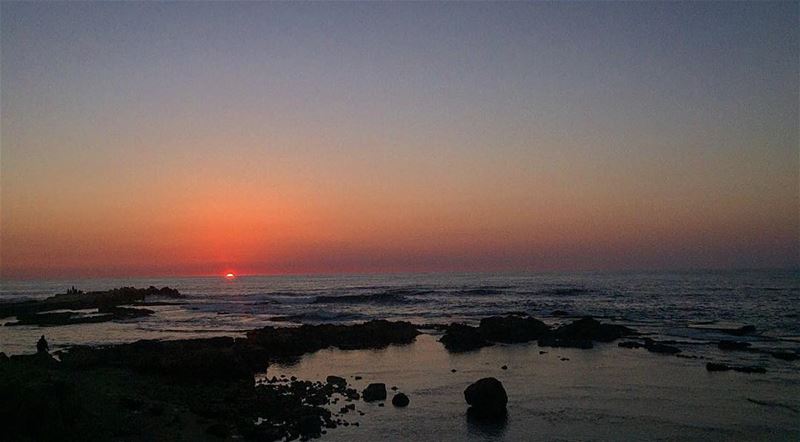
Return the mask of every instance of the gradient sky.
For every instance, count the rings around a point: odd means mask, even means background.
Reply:
[[[799,3],[303,3],[3,3],[0,83],[2,111],[0,273],[5,277],[208,274],[439,271],[512,271],[788,267],[800,266],[800,152],[798,133],[800,10]]]

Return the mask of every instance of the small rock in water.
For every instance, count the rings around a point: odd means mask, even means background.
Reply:
[[[381,407],[384,407],[384,403],[382,402],[377,404],[379,405],[377,406]]]
[[[751,344],[746,342],[732,341],[720,341],[718,344],[718,348],[722,350],[747,350]]]
[[[742,336],[755,333],[757,328],[753,325],[746,325],[737,329],[727,330],[722,330],[722,332],[732,335],[737,336]]]
[[[372,383],[367,386],[362,392],[362,396],[365,402],[369,402],[383,400],[387,398],[386,386],[382,383]]]
[[[465,389],[464,394],[466,402],[471,406],[475,413],[488,417],[493,416],[503,416],[506,412],[506,405],[508,401],[507,394],[502,384],[499,380],[490,377],[481,379],[472,384]]]
[[[545,351],[539,351],[539,353],[540,355],[548,353]]]
[[[338,376],[330,375],[326,378],[326,383],[339,387],[346,387],[347,383],[346,379],[343,378]]]
[[[363,379],[362,376],[360,376],[356,375],[354,378],[355,380],[359,380]]]
[[[396,386],[392,386],[391,389],[393,391],[397,391],[398,389],[398,387]]]
[[[774,357],[778,359],[789,361],[793,361],[798,359],[798,355],[797,353],[789,352],[777,351],[775,352],[771,352],[770,354]]]
[[[559,359],[562,361],[569,361],[569,358],[563,357]]]
[[[392,400],[392,404],[397,407],[404,407],[408,406],[410,401],[408,397],[408,396],[403,393],[399,393],[394,396]]]
[[[707,371],[713,372],[718,371],[727,371],[731,370],[731,367],[725,364],[719,363],[714,363],[708,362],[706,366]]]
[[[503,365],[501,368],[502,370],[506,370],[508,369],[507,365]]]
[[[451,369],[451,373],[455,373],[458,371],[455,369]]]

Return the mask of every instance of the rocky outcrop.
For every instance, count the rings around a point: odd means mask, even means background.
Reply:
[[[485,318],[480,321],[479,330],[484,339],[495,342],[506,343],[517,343],[533,341],[545,334],[549,331],[549,327],[541,321],[531,317],[518,315],[509,315],[504,317],[498,316]]]
[[[439,341],[444,345],[446,349],[452,352],[463,352],[473,350],[493,345],[485,339],[478,328],[469,326],[464,324],[455,323],[446,328],[445,333]]]
[[[501,382],[495,378],[487,377],[489,378],[483,378],[468,386],[463,393],[467,404],[471,406],[471,413],[487,417],[497,416],[497,417],[506,415],[506,407],[508,400],[507,394]]]
[[[284,328],[266,327],[248,332],[247,341],[264,349],[274,357],[287,356],[296,356],[326,348],[333,347],[341,349],[367,349],[382,348],[392,345],[399,345],[408,344],[414,341],[419,332],[413,324],[406,322],[394,322],[383,320],[375,320],[353,325],[335,325],[331,324],[315,325],[304,325],[294,328]]]

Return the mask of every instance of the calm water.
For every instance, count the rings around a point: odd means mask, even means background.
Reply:
[[[760,331],[757,336],[747,337],[755,346],[773,348],[794,348],[800,344],[800,271],[751,271],[736,272],[533,274],[529,275],[441,274],[403,275],[241,277],[231,282],[222,278],[108,279],[45,281],[2,281],[0,301],[46,297],[65,290],[73,285],[84,290],[100,290],[123,286],[171,286],[188,296],[182,305],[155,307],[157,315],[137,321],[48,328],[47,333],[56,337],[54,344],[121,342],[144,338],[177,338],[201,335],[234,334],[265,325],[291,326],[300,322],[311,323],[328,322],[347,323],[379,318],[426,323],[474,322],[486,316],[514,311],[523,311],[550,322],[559,321],[551,314],[558,309],[574,315],[591,315],[627,325],[661,338],[683,341],[689,346],[725,337],[716,328],[753,324]],[[40,332],[34,327],[5,327],[0,330],[0,351],[14,353],[31,350],[30,338]]]

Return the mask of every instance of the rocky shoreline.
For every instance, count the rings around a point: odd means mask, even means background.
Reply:
[[[243,339],[226,337],[169,341],[146,341],[98,347],[74,346],[51,355],[45,350],[33,355],[0,356],[0,398],[0,424],[10,439],[52,440],[79,433],[86,440],[125,439],[225,438],[238,437],[254,440],[311,439],[339,426],[359,425],[357,419],[365,414],[355,405],[361,400],[382,404],[388,397],[385,384],[375,382],[360,392],[333,372],[324,382],[275,377],[256,383],[255,374],[264,373],[272,362],[295,360],[303,355],[328,348],[345,350],[376,349],[413,343],[422,328],[411,323],[375,320],[353,325],[303,325],[292,328],[265,327],[249,331]],[[617,345],[623,348],[641,348],[654,353],[680,356],[681,350],[669,342],[657,342],[621,325],[605,324],[587,316],[556,327],[518,312],[482,319],[477,327],[461,324],[444,325],[440,341],[449,352],[468,352],[492,345],[536,342],[541,347],[566,347],[590,350],[597,342],[607,343],[626,338]],[[54,310],[97,308],[98,314],[135,315],[127,305],[148,302],[148,297],[178,299],[182,296],[173,289],[142,289],[123,288],[106,292],[85,293],[75,292],[38,301],[3,305],[0,311],[5,317],[17,315],[17,322],[60,326]],[[492,418],[505,415],[507,396],[502,384],[494,378],[479,379],[464,392],[470,418]],[[765,373],[764,367],[733,366],[708,361],[706,370]],[[758,351],[736,341],[719,342],[718,347],[726,351]],[[397,391],[390,401],[395,407],[413,406],[413,397]],[[797,359],[796,352],[781,352],[772,356],[785,360]]]

